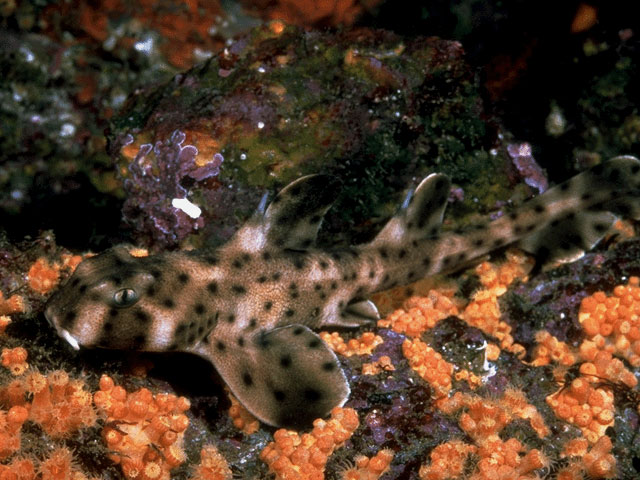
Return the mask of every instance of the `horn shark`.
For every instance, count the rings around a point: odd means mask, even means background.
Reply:
[[[132,257],[124,247],[116,247],[82,262],[66,283],[50,298],[45,310],[46,318],[73,347],[95,347],[152,351],[187,351],[209,359],[238,400],[261,421],[274,426],[300,427],[344,404],[351,390],[336,356],[312,329],[361,326],[379,319],[377,308],[368,298],[370,294],[437,273],[450,272],[476,261],[493,250],[518,242],[523,248],[548,257],[557,251],[574,259],[578,252],[591,248],[611,227],[616,214],[640,218],[640,159],[623,155],[584,172],[530,200],[512,212],[464,232],[440,230],[451,184],[447,176],[434,173],[425,178],[371,243],[328,251],[314,247],[321,221],[334,200],[339,181],[323,174],[302,177],[285,187],[266,208],[263,204],[249,221],[221,249],[171,252],[142,258]]]

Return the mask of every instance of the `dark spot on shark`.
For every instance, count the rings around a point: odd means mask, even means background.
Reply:
[[[146,291],[146,295],[150,297],[152,297],[155,295],[156,291],[156,289],[154,285],[150,285],[147,289]]]
[[[260,283],[265,283],[267,281],[267,277],[263,275],[259,277],[258,276],[257,282]]]
[[[279,272],[275,272],[277,273],[272,274],[272,280],[275,281],[279,281],[281,277],[281,273]]]
[[[185,273],[180,273],[177,278],[180,283],[184,285],[188,283],[190,279],[189,275]]]
[[[335,363],[331,362],[326,362],[322,364],[322,370],[329,372],[333,371],[337,368],[336,367]]]
[[[546,209],[544,205],[538,204],[534,206],[534,211],[539,214],[544,213]]]
[[[197,315],[202,315],[206,313],[206,308],[204,304],[200,303],[196,303],[194,307],[194,310]]]
[[[290,355],[286,354],[287,355],[283,355],[280,359],[280,365],[281,367],[286,369],[290,367],[292,363],[292,360]]]
[[[218,286],[217,282],[213,281],[207,284],[207,289],[210,293],[214,294],[218,292]]]
[[[226,345],[221,341],[217,341],[215,345],[217,350],[221,352],[224,352],[226,349]]]
[[[328,263],[326,261],[322,260],[319,263],[320,266],[322,270],[326,270],[324,269],[328,268]]]
[[[164,299],[162,303],[163,303],[164,307],[168,309],[172,309],[175,307],[175,303],[171,298],[168,298]]]
[[[236,318],[234,314],[230,314],[227,318],[227,323],[231,324],[235,322]]]
[[[282,402],[284,402],[286,398],[286,396],[284,392],[280,390],[274,390],[273,393],[275,400],[281,403]]]
[[[321,343],[321,342],[319,339],[315,338],[308,343],[308,347],[312,349],[314,349],[320,347]]]
[[[138,321],[144,323],[148,323],[151,319],[150,315],[146,312],[142,310],[136,310],[134,314],[134,315]]]
[[[218,264],[219,263],[219,259],[216,257],[212,255],[208,255],[204,257],[204,259],[205,263],[210,264],[208,265],[214,266]]]
[[[244,347],[245,343],[245,341],[243,337],[241,336],[242,337],[238,337],[237,342],[238,346],[243,347]]]
[[[238,295],[242,295],[246,293],[246,289],[244,286],[240,285],[232,285],[231,289],[234,294]]]
[[[272,256],[270,252],[266,251],[262,253],[262,256],[263,260],[268,261],[270,261],[272,258]]]
[[[273,302],[269,301],[268,301],[264,303],[264,310],[266,311],[270,311],[273,305]]]
[[[244,384],[246,387],[250,387],[253,386],[253,381],[252,377],[248,372],[244,372],[242,376],[242,380]]]
[[[287,309],[285,312],[285,316],[290,317],[294,316],[295,312],[295,310],[291,309]]]
[[[304,397],[306,401],[315,403],[316,402],[320,401],[322,397],[321,393],[318,390],[310,388],[309,389],[305,389],[304,393]]]
[[[388,252],[386,248],[381,248],[378,250],[381,257],[385,259],[388,258]]]
[[[72,325],[77,317],[77,313],[75,311],[71,310],[67,312],[66,312],[63,318],[62,326],[66,329]]]

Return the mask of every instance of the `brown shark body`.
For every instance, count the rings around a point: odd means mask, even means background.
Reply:
[[[327,414],[334,406],[343,404],[349,396],[349,385],[334,353],[311,329],[331,327],[356,327],[379,318],[375,305],[366,298],[374,292],[440,272],[451,271],[505,245],[519,241],[522,247],[546,255],[559,251],[570,257],[590,247],[610,229],[616,214],[639,218],[640,161],[629,156],[616,158],[583,173],[529,201],[514,212],[465,232],[439,232],[450,188],[449,178],[436,173],[424,179],[396,214],[371,243],[329,252],[313,247],[318,229],[335,196],[336,180],[323,174],[304,177],[284,188],[266,209],[261,207],[251,220],[224,246],[214,251],[178,252],[140,258],[132,257],[124,247],[117,247],[82,262],[67,283],[50,300],[44,313],[60,334],[76,348],[81,346],[154,351],[177,350],[195,353],[210,360],[241,403],[262,421],[275,426],[300,426]]]

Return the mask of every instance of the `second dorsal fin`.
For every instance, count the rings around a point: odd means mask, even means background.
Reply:
[[[243,249],[249,251],[255,251],[270,247],[282,249],[305,250],[314,245],[320,225],[326,212],[336,199],[336,190],[340,183],[338,179],[329,175],[317,174],[302,177],[289,184],[279,192],[265,210],[263,205],[256,213],[236,234],[233,241],[238,242]]]
[[[431,174],[422,180],[413,194],[408,196],[400,211],[392,218],[388,222],[375,238],[371,244],[396,244],[437,235],[440,229],[449,194],[451,183],[449,178],[442,174]]]

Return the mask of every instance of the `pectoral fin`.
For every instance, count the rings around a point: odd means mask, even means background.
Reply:
[[[253,338],[245,340],[243,348],[235,342],[213,339],[207,349],[201,348],[198,353],[211,360],[237,399],[257,418],[270,425],[296,428],[309,427],[314,419],[326,416],[333,407],[343,405],[349,394],[349,387],[336,356],[319,336],[303,325],[292,325],[256,334]]]

